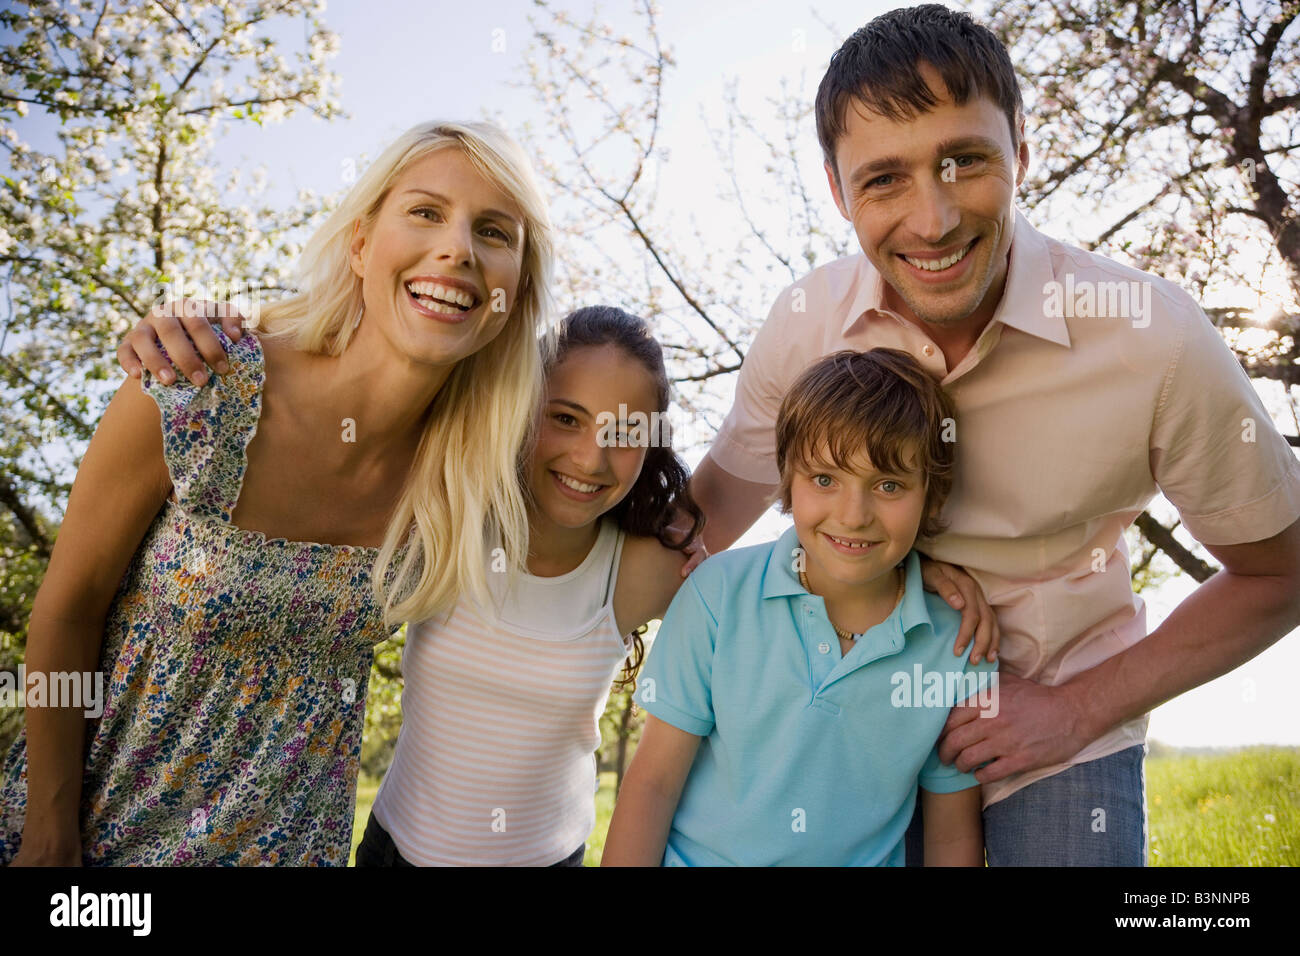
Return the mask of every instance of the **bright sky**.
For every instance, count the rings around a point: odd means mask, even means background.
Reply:
[[[329,193],[341,188],[347,163],[377,154],[386,143],[415,122],[435,118],[478,118],[485,112],[499,115],[507,128],[536,116],[527,91],[511,85],[523,79],[523,57],[532,33],[526,21],[532,2],[465,3],[460,0],[333,0],[324,19],[342,38],[341,54],[330,65],[342,78],[343,107],[351,116],[328,124],[304,116],[261,129],[249,124],[234,129],[219,149],[221,163],[267,167],[273,191],[288,203],[301,187]],[[898,3],[826,0],[813,9],[783,0],[709,1],[663,0],[659,24],[677,62],[666,83],[663,140],[675,158],[663,168],[659,193],[674,209],[705,210],[716,206],[724,181],[709,144],[700,111],[718,121],[725,81],[740,76],[743,100],[758,112],[783,76],[811,95],[831,53],[849,32]],[[1151,721],[1151,738],[1179,746],[1230,746],[1255,743],[1300,744],[1300,700],[1288,683],[1300,669],[1300,640],[1294,635],[1230,674],[1156,710]],[[1146,595],[1152,628],[1194,583],[1182,577]],[[624,0],[610,0],[602,5],[615,32],[636,34],[638,23]],[[785,520],[771,514],[745,540],[769,540],[785,526]],[[818,164],[807,175],[829,217],[834,215]],[[591,3],[574,0],[560,5],[584,18]],[[810,127],[808,155],[815,161],[816,149]]]

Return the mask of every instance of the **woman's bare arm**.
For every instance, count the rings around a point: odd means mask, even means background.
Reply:
[[[26,662],[28,677],[37,672],[94,672],[98,666],[105,618],[118,586],[140,542],[172,488],[163,456],[159,410],[137,381],[128,378],[112,399],[80,465],[47,570],[35,599],[29,625]],[[13,864],[75,865],[81,862],[79,813],[86,724],[82,708],[40,706],[27,708],[27,813],[22,843]]]

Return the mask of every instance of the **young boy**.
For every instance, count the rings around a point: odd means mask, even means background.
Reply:
[[[776,542],[713,555],[686,580],[665,616],[639,682],[637,699],[648,713],[645,731],[621,790],[602,859],[606,865],[904,865],[904,837],[921,787],[927,865],[984,865],[980,793],[975,777],[939,763],[935,744],[952,705],[978,691],[985,698],[996,686],[993,664],[971,665],[951,650],[960,615],[922,587],[915,539],[941,531],[938,515],[952,482],[952,402],[910,356],[898,351],[838,352],[810,367],[785,396],[776,425],[782,511],[793,515],[794,526]]]

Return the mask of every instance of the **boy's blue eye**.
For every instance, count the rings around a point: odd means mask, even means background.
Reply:
[[[902,490],[902,486],[898,481],[888,480],[881,483],[881,488],[888,494],[892,494]]]
[[[817,487],[822,488],[829,488],[833,482],[829,475],[820,474],[813,476],[812,480]]]

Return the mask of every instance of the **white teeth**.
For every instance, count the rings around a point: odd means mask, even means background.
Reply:
[[[857,542],[830,536],[833,541],[843,546],[855,549],[865,549],[871,547],[871,542]]]
[[[940,260],[922,259],[915,259],[904,255],[905,260],[916,267],[928,271],[941,271],[950,267],[965,257],[973,244],[974,240],[965,247],[948,257]]]
[[[430,311],[436,312],[440,314],[457,315],[463,314],[465,310],[452,305],[421,297],[421,304]]]
[[[560,481],[565,485],[581,493],[588,494],[598,491],[603,486],[597,485],[590,485],[579,482],[563,474],[555,473]]]
[[[421,281],[407,283],[407,288],[412,294],[425,298],[435,299],[447,303],[452,303],[466,309],[472,308],[476,301],[476,297],[468,292],[443,286],[433,282]]]

